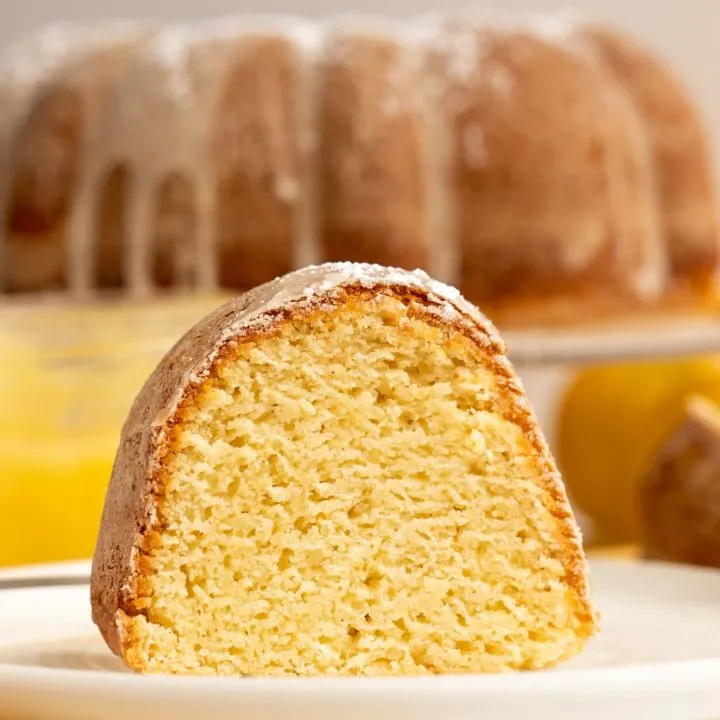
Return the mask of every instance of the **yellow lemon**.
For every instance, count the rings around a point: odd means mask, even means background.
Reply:
[[[655,362],[633,363],[587,368],[579,372],[571,381],[560,403],[556,441],[557,458],[574,503],[594,521],[593,541],[597,544],[630,543],[638,540],[636,492],[638,478],[658,446],[680,421],[684,404],[691,395],[701,395],[720,403],[720,357],[708,357]]]

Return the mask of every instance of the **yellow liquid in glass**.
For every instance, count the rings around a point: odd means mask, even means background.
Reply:
[[[10,306],[0,309],[0,566],[84,558],[92,556],[108,482],[120,432],[132,401],[160,358],[189,327],[223,300],[217,296],[189,300],[175,299],[132,305],[117,303],[61,307],[48,304],[31,307]]]

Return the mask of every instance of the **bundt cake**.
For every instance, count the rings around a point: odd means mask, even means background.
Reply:
[[[558,472],[495,329],[461,294],[421,273],[360,264],[338,263],[298,270],[230,301],[195,326],[166,355],[136,398],[123,431],[107,495],[92,571],[92,614],[110,648],[135,670],[149,673],[278,675],[444,673],[546,668],[578,653],[596,627],[580,539]]]
[[[669,266],[669,300],[685,303],[688,295],[699,300],[712,298],[720,251],[716,193],[711,166],[712,155],[705,129],[684,86],[667,65],[630,39],[606,28],[589,27],[584,34],[620,85],[628,91],[644,125],[652,154],[660,217]]]
[[[638,505],[640,509],[641,542],[646,555],[654,559],[716,567],[720,567],[720,408],[709,400],[697,396],[688,401],[684,418],[677,428],[663,442],[640,481]]]
[[[21,293],[61,290],[74,296],[105,288],[138,296],[165,288],[240,291],[304,265],[326,261],[368,261],[422,269],[455,286],[502,323],[575,320],[659,305],[677,290],[686,306],[705,303],[718,262],[717,209],[704,129],[683,88],[663,65],[628,40],[598,28],[550,19],[462,15],[397,22],[368,18],[337,19],[321,23],[285,18],[244,17],[180,26],[122,23],[96,27],[50,28],[8,50],[0,68],[0,95],[5,100],[0,132],[0,276],[0,292]]]

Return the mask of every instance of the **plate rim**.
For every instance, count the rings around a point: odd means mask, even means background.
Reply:
[[[585,668],[568,670],[558,669],[497,674],[464,674],[370,677],[343,677],[261,678],[156,675],[62,668],[40,668],[0,663],[0,688],[29,689],[40,685],[85,692],[90,685],[98,691],[132,689],[134,694],[169,692],[197,697],[207,695],[237,698],[240,694],[248,699],[267,697],[269,691],[280,693],[287,699],[305,699],[321,695],[351,696],[359,694],[387,698],[410,694],[415,698],[436,697],[438,693],[469,696],[498,697],[513,693],[541,694],[554,697],[581,696],[602,691],[604,698],[628,698],[646,695],[650,692],[670,696],[679,693],[713,691],[719,694],[720,657],[658,663],[648,663],[618,667]]]
[[[680,316],[664,318],[662,322],[638,319],[606,325],[570,327],[501,328],[501,333],[507,347],[510,360],[518,366],[542,367],[550,365],[572,365],[586,363],[638,361],[713,354],[720,352],[720,323],[715,316]]]

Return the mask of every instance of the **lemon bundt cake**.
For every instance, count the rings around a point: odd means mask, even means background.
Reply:
[[[700,299],[712,296],[720,251],[716,190],[711,166],[712,154],[705,129],[682,82],[666,64],[631,39],[608,28],[586,28],[584,34],[618,82],[628,91],[646,129],[655,168],[662,232],[668,252],[669,299],[683,303],[690,295]]]
[[[525,322],[576,317],[584,306],[599,314],[657,298],[663,287],[663,259],[654,198],[651,192],[653,170],[641,126],[629,98],[600,64],[594,62],[570,25],[471,25],[466,18],[445,28],[447,45],[463,51],[443,54],[444,102],[452,140],[448,179],[461,290],[499,322],[519,317]]]
[[[496,331],[460,294],[420,273],[342,262],[297,271],[258,288],[221,307],[188,332],[163,359],[138,396],[124,427],[109,487],[92,570],[92,615],[110,647],[132,668],[143,672],[272,675],[365,674],[476,672],[544,668],[577,654],[596,627],[579,536],[558,472]]]
[[[297,19],[242,17],[182,26],[122,23],[93,27],[51,27],[9,49],[0,65],[0,95],[5,101],[0,127],[0,292],[21,293],[59,290],[74,295],[110,288],[137,296],[169,287],[236,292],[311,263],[346,260],[418,267],[455,286],[503,323],[582,319],[632,307],[656,307],[675,286],[685,288],[686,302],[701,304],[718,261],[717,211],[704,131],[697,112],[671,74],[645,52],[596,29],[554,19],[471,14],[396,23],[388,19],[350,18],[317,23]]]
[[[638,504],[640,512],[641,541],[647,556],[656,559],[715,567],[720,567],[720,409],[710,400],[697,396],[687,401],[684,418],[659,447],[654,458],[640,479]]]

